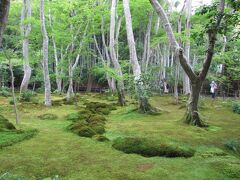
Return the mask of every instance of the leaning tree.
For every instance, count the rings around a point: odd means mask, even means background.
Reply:
[[[203,65],[202,69],[199,73],[194,72],[194,71],[189,63],[188,58],[185,54],[183,48],[179,45],[173,32],[172,27],[170,23],[167,15],[160,3],[156,0],[149,0],[155,10],[158,14],[161,19],[168,38],[171,45],[175,50],[178,58],[182,67],[186,73],[190,80],[191,86],[191,93],[185,119],[186,123],[201,127],[207,126],[206,125],[199,116],[198,107],[199,98],[200,94],[201,88],[209,70],[214,53],[214,50],[216,39],[217,34],[220,28],[220,24],[222,19],[224,15],[225,0],[221,0],[217,14],[214,22],[209,25],[207,30],[208,36],[208,46],[205,59]]]

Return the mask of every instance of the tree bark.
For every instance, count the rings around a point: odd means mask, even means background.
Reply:
[[[144,84],[141,77],[141,69],[138,60],[137,56],[135,43],[132,25],[132,21],[129,4],[129,0],[123,0],[123,4],[125,17],[126,26],[127,36],[128,43],[130,56],[130,60],[132,67],[134,78],[135,88],[137,93],[139,104],[139,110],[145,113],[147,112],[151,112],[153,110],[150,104],[149,103],[147,98],[145,94]]]
[[[21,24],[21,28],[23,40],[22,48],[23,56],[23,63],[24,75],[20,88],[20,93],[23,91],[27,91],[28,89],[29,82],[31,77],[31,74],[32,70],[29,63],[29,37],[31,30],[31,23],[25,24],[25,22],[24,21],[29,18],[31,18],[31,4],[30,0],[23,0],[22,5]]]
[[[14,109],[16,121],[16,124],[19,124],[20,122],[19,112],[18,111],[16,98],[15,94],[14,83],[14,75],[12,65],[10,58],[9,59],[9,68],[11,75],[11,82],[12,96],[14,105]]]
[[[125,99],[124,89],[123,74],[121,68],[121,67],[117,58],[115,47],[115,37],[116,19],[116,10],[117,2],[116,0],[112,0],[111,12],[110,23],[110,39],[109,46],[111,59],[115,70],[117,71],[117,74],[119,79],[117,79],[117,87],[118,97],[118,101],[121,106],[123,106],[126,104]]]
[[[3,34],[6,24],[8,20],[9,11],[10,7],[10,0],[0,0],[0,47],[2,47],[2,40]]]
[[[45,106],[51,106],[51,86],[49,74],[48,65],[48,46],[49,40],[48,35],[46,29],[45,21],[44,8],[44,0],[40,0],[40,14],[41,28],[43,39],[43,58],[42,62],[43,68],[44,84],[45,90]]]

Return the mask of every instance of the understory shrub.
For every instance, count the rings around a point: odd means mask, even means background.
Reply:
[[[233,103],[232,109],[234,113],[236,113],[240,114],[240,102],[237,103],[236,101],[235,103]]]
[[[168,157],[191,157],[194,155],[195,151],[191,149],[187,148],[185,148],[169,144],[160,144],[144,138],[119,138],[115,140],[114,139],[113,147],[118,150],[124,152],[128,154],[134,153],[135,154],[139,154],[145,157],[161,156]]]
[[[54,114],[50,113],[46,113],[46,114],[39,115],[38,118],[42,120],[54,120],[58,119],[58,116]]]
[[[30,90],[26,91],[25,91],[20,94],[20,101],[26,102],[30,102],[33,96],[33,95],[32,91],[28,91]]]
[[[6,97],[10,97],[11,96],[10,89],[7,87],[2,87],[0,90],[0,95]]]

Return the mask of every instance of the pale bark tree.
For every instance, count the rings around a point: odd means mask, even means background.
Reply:
[[[49,7],[49,24],[51,28],[52,32],[52,38],[51,36],[53,47],[54,52],[55,66],[55,73],[56,77],[57,91],[59,94],[62,90],[62,81],[60,72],[59,67],[59,60],[57,47],[54,33],[53,22],[52,17],[51,10]]]
[[[115,46],[115,39],[116,21],[116,12],[117,0],[112,0],[111,10],[110,25],[110,37],[109,46],[111,59],[115,70],[116,70],[118,76],[117,83],[118,98],[119,104],[123,106],[126,104],[125,99],[124,88],[123,75],[121,67],[117,58],[117,56]],[[118,38],[118,35],[117,36]]]
[[[32,70],[29,63],[29,37],[31,30],[31,23],[26,23],[25,21],[30,18],[31,18],[31,1],[29,0],[23,0],[22,3],[21,23],[21,31],[23,39],[22,45],[23,61],[23,66],[24,74],[22,82],[20,88],[20,92],[25,91],[27,91],[31,75]]]
[[[129,0],[123,0],[123,4],[125,17],[126,26],[127,36],[128,43],[130,56],[130,60],[132,67],[134,77],[134,81],[137,94],[139,103],[139,110],[143,112],[149,112],[153,110],[151,106],[148,101],[147,96],[146,98],[144,86],[141,75],[141,69],[138,60],[135,43],[132,25],[132,19],[130,11],[129,2]]]
[[[2,40],[3,34],[6,24],[8,20],[9,11],[10,7],[10,0],[0,0],[0,47],[2,47]]]
[[[191,93],[190,97],[187,111],[186,115],[185,120],[188,124],[196,125],[197,126],[202,127],[206,126],[199,116],[198,107],[198,103],[201,89],[203,82],[204,81],[206,77],[211,64],[212,58],[214,54],[214,50],[216,39],[217,33],[219,29],[220,24],[224,14],[225,1],[221,0],[219,8],[218,17],[217,15],[216,23],[210,27],[209,28],[207,32],[208,32],[208,47],[205,60],[204,59],[203,67],[199,74],[196,74],[188,62],[187,57],[185,56],[183,48],[181,48],[176,39],[172,29],[171,25],[165,12],[165,11],[157,0],[150,0],[151,3],[153,7],[160,17],[164,25],[164,28],[166,32],[167,36],[172,47],[176,50],[176,54],[178,57],[181,65],[184,70],[188,76],[190,80],[191,84]]]
[[[186,6],[185,4],[186,10],[186,38],[187,38],[185,46],[185,51],[188,63],[190,64],[190,33],[191,25],[190,21],[192,8],[192,0],[186,0]],[[185,72],[184,73],[183,90],[185,94],[189,94],[191,93],[190,82],[189,78]]]
[[[45,106],[51,106],[51,86],[49,74],[48,63],[48,50],[49,40],[46,28],[45,22],[44,5],[44,0],[40,0],[40,12],[41,30],[43,38],[43,44],[42,51],[43,57],[42,61],[43,71],[44,80],[45,96]]]

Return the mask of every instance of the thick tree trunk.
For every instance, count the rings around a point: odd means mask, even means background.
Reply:
[[[147,112],[151,112],[153,109],[149,103],[147,98],[145,94],[145,91],[143,82],[141,78],[141,69],[138,60],[137,56],[135,43],[133,31],[132,26],[132,21],[129,4],[129,0],[123,0],[123,4],[125,17],[126,25],[127,37],[129,49],[130,56],[130,60],[132,67],[134,77],[135,87],[137,93],[139,104],[139,110],[145,113]]]
[[[45,23],[44,10],[44,0],[40,0],[40,13],[41,29],[43,37],[43,58],[42,62],[43,68],[44,84],[45,88],[45,106],[51,106],[51,86],[49,74],[48,65],[48,46],[49,40],[48,35],[46,29]]]
[[[186,117],[184,118],[186,123],[189,124],[200,127],[207,127],[201,119],[199,115],[198,106],[199,98],[202,85],[202,82],[200,81],[197,82],[196,82],[191,85],[192,87],[191,95],[190,96],[189,103],[187,109]]]
[[[121,67],[118,61],[116,52],[115,47],[115,37],[116,19],[116,10],[117,2],[116,0],[112,0],[111,13],[110,30],[110,39],[109,46],[111,59],[115,70],[117,71],[117,75],[119,76],[117,81],[117,85],[118,99],[119,99],[118,101],[121,106],[123,106],[126,104],[125,100],[124,87],[123,74],[121,68]]]
[[[3,34],[8,18],[10,6],[10,0],[0,0],[0,47],[2,47],[2,40]]]
[[[27,91],[31,75],[32,70],[29,63],[29,37],[31,30],[31,23],[25,24],[25,22],[24,21],[29,18],[31,18],[31,4],[30,0],[23,0],[22,5],[21,24],[21,28],[23,40],[22,48],[23,56],[23,63],[24,75],[20,88],[20,92],[25,91]]]

